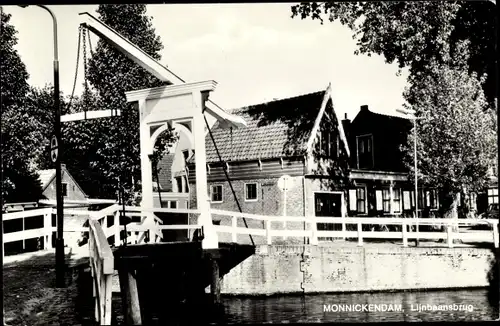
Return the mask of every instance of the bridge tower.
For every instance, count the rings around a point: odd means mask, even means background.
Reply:
[[[195,154],[196,198],[197,208],[200,212],[198,223],[203,226],[204,237],[201,244],[204,249],[218,249],[218,238],[213,226],[210,210],[210,204],[208,194],[206,164],[205,136],[207,131],[204,119],[205,105],[211,91],[217,86],[215,81],[210,80],[199,82],[173,85],[126,92],[127,102],[137,102],[140,115],[140,151],[142,186],[142,201],[141,206],[147,210],[153,210],[153,196],[152,163],[150,159],[157,137],[164,131],[171,128],[188,139]],[[146,224],[151,225],[150,234],[155,234],[153,213],[148,213]]]

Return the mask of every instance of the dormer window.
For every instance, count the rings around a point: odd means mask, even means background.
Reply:
[[[358,169],[370,169],[374,167],[373,139],[373,137],[370,133],[369,135],[356,136],[357,147]]]

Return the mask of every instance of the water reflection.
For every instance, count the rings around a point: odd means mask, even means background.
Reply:
[[[459,291],[409,292],[364,294],[324,294],[301,296],[288,296],[265,298],[243,298],[227,297],[223,299],[224,311],[223,322],[232,323],[262,323],[333,322],[377,322],[400,321],[456,321],[493,320],[499,317],[498,306],[494,307],[489,304],[486,290],[463,290]],[[343,307],[350,306],[362,310],[358,305],[364,305],[394,305],[395,311],[339,311]],[[464,305],[462,311],[417,311],[418,306],[427,305]],[[325,311],[324,305],[330,306],[332,311]],[[464,308],[471,305],[473,311],[468,311]],[[397,312],[397,306],[401,306],[401,310]]]

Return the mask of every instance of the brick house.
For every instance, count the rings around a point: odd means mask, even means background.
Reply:
[[[161,199],[161,207],[168,208],[187,208],[189,200],[189,190],[186,173],[186,161],[192,153],[189,142],[181,136],[173,151],[163,156],[158,165],[158,176],[160,187],[159,191],[156,180],[156,176],[153,177],[153,191],[154,204],[156,207],[160,207],[160,197]]]
[[[206,137],[207,178],[212,208],[231,211],[239,211],[238,202],[243,212],[266,215],[311,216],[345,216],[347,212],[347,192],[349,160],[349,148],[343,126],[334,109],[330,85],[326,90],[299,96],[237,109],[230,112],[244,118],[248,125],[244,128],[234,130],[221,128],[216,124],[211,130],[216,145],[215,147],[209,133]],[[191,209],[196,205],[195,173],[189,173],[190,195]],[[194,171],[194,157],[188,161],[188,171]],[[227,180],[224,169],[226,168],[233,190]]]
[[[408,179],[408,172],[403,162],[403,153],[399,147],[407,142],[407,137],[412,128],[412,122],[404,118],[386,115],[370,111],[367,105],[363,105],[352,122],[346,117],[342,122],[346,131],[351,151],[350,164],[350,177],[353,186],[349,191],[349,216],[411,216],[415,209],[415,193],[413,181]],[[418,205],[420,216],[427,216],[432,212],[437,212],[439,208],[439,195],[437,189],[429,189],[419,186]]]

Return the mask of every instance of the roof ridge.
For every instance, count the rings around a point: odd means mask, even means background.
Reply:
[[[258,103],[230,109],[229,112],[233,114],[244,113],[246,112],[244,111],[251,107],[255,107],[272,103],[274,103],[282,101],[291,100],[306,96],[314,95],[315,94],[323,93],[327,90],[320,90],[318,91],[310,92],[297,95],[289,97],[273,100],[265,102]]]
[[[412,120],[408,118],[403,116],[393,115],[379,112],[371,111],[371,110],[368,112],[372,112],[370,113],[380,115],[382,116],[394,118],[398,118],[406,120]]]

